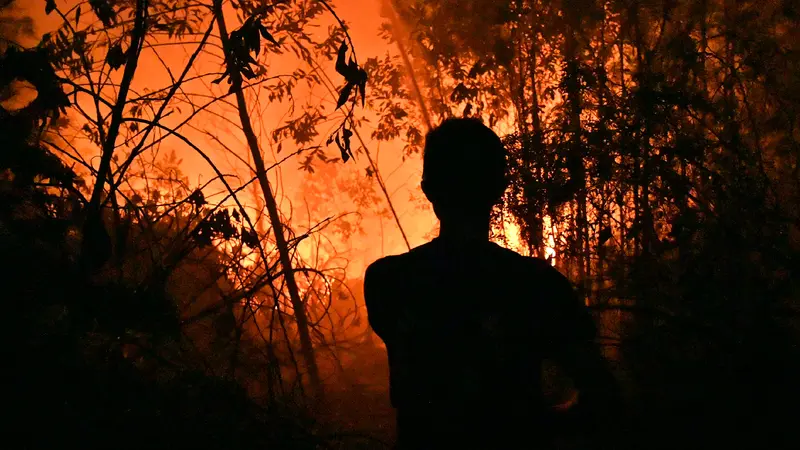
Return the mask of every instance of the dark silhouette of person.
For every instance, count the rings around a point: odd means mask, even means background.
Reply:
[[[380,259],[369,266],[365,275],[365,299],[370,325],[387,347],[390,371],[390,397],[397,414],[398,449],[455,448],[543,448],[555,423],[544,401],[541,386],[542,360],[555,361],[569,376],[578,391],[577,411],[593,411],[596,418],[608,413],[617,396],[616,385],[594,340],[596,330],[591,316],[565,277],[543,259],[524,257],[489,241],[490,212],[506,188],[506,152],[500,138],[490,129],[476,119],[449,119],[427,134],[424,152],[422,187],[440,222],[439,237],[406,253]]]

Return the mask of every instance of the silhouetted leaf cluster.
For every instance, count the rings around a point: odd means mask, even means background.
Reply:
[[[112,69],[116,70],[123,66],[125,63],[126,58],[125,53],[122,49],[121,43],[117,43],[110,48],[107,54],[106,59],[107,62]]]
[[[8,86],[13,80],[22,80],[27,81],[35,87],[37,92],[37,97],[28,108],[44,113],[55,121],[72,104],[62,89],[62,84],[53,67],[46,50],[42,48],[23,50],[13,46],[0,57],[0,86]]]
[[[345,86],[340,90],[336,106],[337,110],[346,104],[352,96],[353,106],[340,126],[329,137],[326,143],[327,146],[335,142],[340,152],[342,161],[346,162],[354,157],[351,146],[351,139],[354,133],[348,124],[352,116],[359,94],[362,101],[362,106],[366,104],[366,84],[368,80],[368,76],[366,70],[358,65],[353,55],[348,59],[347,54],[349,48],[345,40],[342,42],[337,53],[337,58],[335,68],[337,72],[345,78]],[[352,95],[355,90],[356,94]]]
[[[251,53],[255,53],[256,57],[260,54],[262,43],[261,38],[277,46],[278,43],[262,22],[263,16],[257,14],[248,18],[240,28],[231,32],[229,37],[230,41],[228,54],[226,56],[226,69],[222,76],[212,82],[216,85],[227,77],[232,91],[239,88],[234,84],[234,80],[243,76],[248,79],[253,79],[257,77],[258,63]],[[239,75],[235,78],[231,77],[234,72]]]
[[[195,238],[201,246],[211,245],[213,238],[219,238],[226,240],[230,240],[236,235],[237,231],[231,222],[231,215],[227,209],[222,209],[212,214],[197,227],[195,234]]]
[[[99,19],[100,19],[104,26],[109,27],[114,26],[117,22],[117,15],[115,11],[111,5],[108,0],[89,0],[90,5]]]
[[[55,0],[46,0],[45,12],[49,15],[52,11],[54,11],[57,7]]]
[[[366,101],[366,84],[368,80],[367,72],[356,63],[352,56],[348,61],[347,54],[348,46],[344,40],[339,49],[335,68],[337,72],[344,77],[346,82],[345,86],[341,89],[336,108],[342,107],[349,99],[353,90],[357,88],[362,100],[362,106]]]
[[[353,155],[351,147],[351,139],[353,135],[353,131],[343,125],[335,134],[330,136],[325,145],[329,145],[334,142],[335,142],[340,152],[342,161],[346,163]]]
[[[242,214],[235,210],[231,213],[228,209],[221,209],[207,215],[196,227],[194,231],[194,238],[201,248],[212,245],[214,239],[219,239],[227,241],[236,238],[240,239],[242,243],[253,249],[258,248],[260,244],[260,239],[256,231],[251,228]],[[202,191],[196,190],[189,199],[197,208],[205,204],[205,200],[202,195]]]
[[[188,200],[197,208],[201,207],[207,203],[207,202],[201,189],[196,189],[190,196]]]

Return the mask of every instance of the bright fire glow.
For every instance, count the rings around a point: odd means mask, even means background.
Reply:
[[[503,234],[505,238],[505,245],[510,249],[524,255],[529,255],[528,247],[523,242],[521,234],[521,228],[517,222],[510,218],[506,218],[503,223]],[[544,216],[544,228],[546,239],[543,258],[547,260],[551,265],[555,266],[556,258],[554,230],[549,216]]]
[[[551,265],[555,266],[556,257],[554,229],[551,219],[549,215],[545,215],[543,219],[543,223],[546,236],[546,240],[544,258],[549,261]]]

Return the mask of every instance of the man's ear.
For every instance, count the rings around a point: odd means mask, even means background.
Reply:
[[[429,184],[426,179],[423,178],[420,185],[422,190],[426,197],[429,201],[432,201],[431,196],[429,190]]]
[[[505,175],[502,182],[498,187],[498,198],[501,198],[510,185],[511,184],[510,179],[506,176]]]

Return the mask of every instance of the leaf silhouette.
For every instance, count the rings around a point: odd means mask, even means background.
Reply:
[[[240,238],[242,243],[253,249],[258,247],[260,242],[258,235],[256,232],[248,228],[242,227],[240,234]]]
[[[279,46],[280,44],[267,29],[262,23],[259,28],[260,33],[263,38],[272,43]]]
[[[454,102],[459,102],[463,100],[468,98],[470,95],[469,89],[463,83],[459,83],[453,91],[450,96],[450,100]]]
[[[354,83],[348,82],[341,91],[338,99],[336,108],[337,110],[345,104],[350,96],[354,87]]]
[[[338,51],[337,59],[335,67],[336,71],[345,78],[346,84],[340,93],[336,109],[338,109],[346,103],[350,96],[354,88],[357,88],[362,98],[362,106],[365,106],[366,100],[366,83],[368,79],[368,74],[363,68],[359,67],[354,58],[352,56],[347,62],[347,53],[348,47],[345,41],[343,41]]]
[[[193,204],[198,207],[206,204],[207,203],[204,196],[203,192],[199,189],[198,189],[193,192],[189,198],[189,201]]]
[[[107,0],[89,0],[89,3],[92,8],[97,16],[102,22],[104,26],[109,27],[113,25],[116,21],[116,14],[112,6],[110,6]]]
[[[339,49],[336,63],[335,68],[336,72],[343,76],[347,77],[348,68],[346,62],[346,54],[348,47],[345,41],[343,41]]]
[[[125,62],[125,55],[123,51],[120,42],[112,47],[109,51],[107,55],[106,60],[111,68],[115,70],[119,69]]]
[[[366,99],[366,84],[367,80],[366,76],[366,72],[362,70],[364,73],[364,78],[358,83],[359,91],[361,96],[362,102],[362,107],[366,106],[365,105]]]
[[[351,138],[353,134],[353,132],[349,129],[344,129],[343,132],[343,145],[348,155],[349,156],[347,157],[352,156],[351,145]]]
[[[219,84],[222,80],[226,78],[230,72],[226,68],[226,71],[218,78],[212,81],[212,84]]]
[[[252,69],[248,66],[243,66],[241,70],[241,73],[248,79],[252,79],[256,77],[256,75]]]
[[[343,145],[340,139],[339,135],[336,135],[335,141],[340,151],[342,160],[346,163],[350,158],[350,155],[347,150]]]
[[[482,60],[478,60],[473,66],[470,70],[468,74],[468,78],[473,79],[482,74],[486,72],[486,67],[483,63]]]
[[[56,5],[55,0],[46,0],[46,4],[45,11],[48,16],[52,11],[56,9]]]

